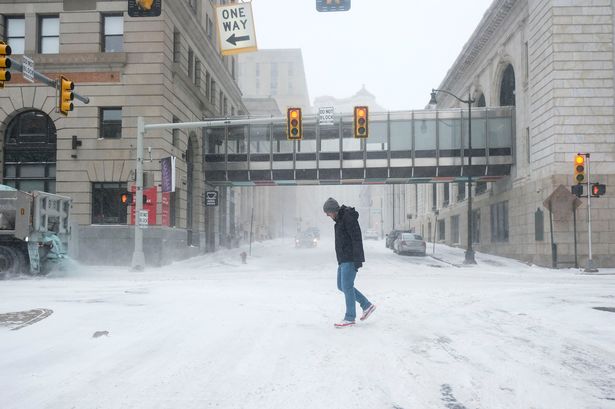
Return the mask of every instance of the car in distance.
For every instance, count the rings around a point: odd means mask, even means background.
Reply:
[[[395,240],[393,246],[394,252],[398,254],[418,254],[424,256],[426,255],[426,243],[423,239],[421,235],[413,233],[409,233],[403,232]]]
[[[376,240],[378,240],[379,236],[377,231],[373,229],[369,229],[364,232],[363,236],[365,240],[371,239]]]
[[[295,248],[312,248],[317,247],[318,243],[318,239],[314,235],[313,233],[306,231],[297,234],[295,238]]]

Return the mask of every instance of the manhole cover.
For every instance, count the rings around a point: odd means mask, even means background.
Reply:
[[[42,320],[53,314],[53,310],[40,308],[42,309],[36,309],[25,311],[5,313],[0,315],[0,326],[11,328],[11,330],[18,330]]]
[[[603,311],[611,312],[615,312],[615,307],[593,307],[593,309]]]

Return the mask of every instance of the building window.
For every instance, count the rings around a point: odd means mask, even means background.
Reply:
[[[479,195],[486,192],[487,188],[487,182],[477,182],[476,185],[475,194],[478,195]]]
[[[195,76],[194,81],[197,88],[201,88],[201,84],[202,70],[201,63],[200,59],[196,58],[195,61]]]
[[[443,206],[446,207],[449,205],[450,197],[450,188],[449,183],[445,183],[444,186],[444,193]]]
[[[475,243],[480,243],[480,209],[476,209],[472,211],[472,242]]]
[[[190,47],[188,50],[188,76],[190,79],[190,81],[194,82],[194,53],[193,51]]]
[[[208,14],[206,16],[206,35],[211,41],[213,38],[213,22]]]
[[[507,242],[509,237],[508,212],[508,202],[504,201],[491,205],[491,238],[492,242]]]
[[[227,116],[228,114],[228,102],[227,97],[224,97],[223,112],[224,116]]]
[[[233,116],[234,118],[235,114],[235,108],[233,105],[231,108],[231,116]]]
[[[506,68],[503,73],[500,90],[500,106],[515,106],[515,75],[513,67],[509,64]]]
[[[205,94],[206,98],[210,99],[210,85],[211,77],[208,71],[206,71],[205,78]]]
[[[531,155],[530,136],[530,128],[528,127],[526,127],[525,133],[526,145],[526,149],[527,153],[526,157],[528,165],[530,162],[531,164]]]
[[[456,244],[460,243],[459,219],[459,214],[451,217],[451,243]]]
[[[224,95],[222,90],[220,91],[219,92],[219,110],[222,115],[223,113],[223,103]]]
[[[25,50],[25,18],[22,16],[16,16],[12,17],[6,17],[5,37],[7,42],[10,46],[12,50],[12,54],[24,54]]]
[[[57,140],[56,129],[53,121],[46,113],[36,110],[21,112],[11,120],[7,126],[4,139],[4,170],[2,183],[23,191],[39,190],[52,193],[56,193],[56,164]]]
[[[122,124],[122,109],[115,107],[111,107],[107,108],[100,108],[100,138],[118,139],[121,138]]]
[[[543,241],[544,239],[544,212],[539,208],[538,208],[535,213],[535,241]]]
[[[459,202],[465,200],[466,196],[466,186],[465,182],[458,182],[457,185],[458,189],[457,194],[457,201]]]
[[[486,102],[485,97],[483,93],[482,92],[480,96],[477,100],[476,107],[486,107]]]
[[[438,241],[444,241],[445,239],[445,221],[443,220],[438,220],[438,224],[437,227],[438,231],[437,238],[438,236]]]
[[[437,208],[437,186],[435,183],[431,185],[432,187],[432,211],[435,211]]]
[[[215,109],[216,88],[216,84],[215,80],[212,79],[211,84],[210,93],[211,99],[211,103],[214,107]]]
[[[103,48],[104,52],[123,52],[123,16],[113,15],[108,15],[103,17],[104,19],[104,25]]]
[[[59,16],[41,16],[39,20],[39,52],[43,54],[59,54]]]
[[[126,224],[127,220],[127,207],[121,203],[121,194],[127,190],[127,183],[92,183],[92,210],[91,214],[92,220],[92,224]]]
[[[177,62],[176,63],[180,62],[181,50],[181,35],[179,31],[175,30],[173,34],[173,62]]]

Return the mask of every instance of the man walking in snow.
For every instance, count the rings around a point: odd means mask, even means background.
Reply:
[[[376,308],[361,292],[354,288],[354,281],[358,270],[365,261],[360,227],[358,221],[359,214],[354,208],[343,205],[340,207],[336,199],[330,198],[324,203],[323,209],[325,213],[335,221],[335,247],[338,264],[337,277],[337,288],[345,294],[346,312],[343,320],[333,325],[338,328],[348,327],[355,324],[356,312],[356,302],[358,302],[363,310],[361,320],[367,319]]]

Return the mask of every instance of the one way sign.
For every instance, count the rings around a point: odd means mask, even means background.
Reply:
[[[216,14],[221,53],[226,56],[243,52],[256,51],[257,49],[253,19],[251,6],[251,2],[233,3],[216,7]]]

